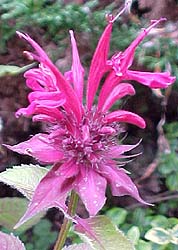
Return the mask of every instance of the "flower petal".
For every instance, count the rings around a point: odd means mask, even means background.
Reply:
[[[56,118],[52,117],[48,115],[42,114],[38,114],[40,115],[34,115],[32,119],[33,122],[46,122],[51,123],[51,124],[56,122]]]
[[[119,122],[123,122],[132,124],[137,126],[141,128],[145,128],[146,126],[144,119],[138,115],[134,113],[128,111],[122,110],[117,110],[119,111],[114,111],[106,115],[105,118],[106,123]]]
[[[131,84],[127,83],[120,83],[120,84],[113,88],[113,89],[109,94],[106,100],[102,99],[99,99],[98,106],[98,110],[101,110],[103,112],[107,111],[116,101],[127,95],[134,95],[135,93],[134,87]]]
[[[137,188],[128,175],[126,174],[124,169],[119,169],[116,167],[109,166],[105,165],[100,168],[100,170],[103,176],[107,179],[109,184],[110,184],[112,193],[115,196],[120,196],[129,195],[131,196],[140,202],[144,204],[150,205],[144,201],[140,196],[138,192]]]
[[[74,186],[74,190],[78,193],[90,215],[94,216],[95,215],[96,215],[99,210],[104,206],[106,198],[105,195],[106,186],[107,182],[106,182],[105,178],[104,178],[90,167],[85,166],[81,166],[81,172],[75,182]]]
[[[136,147],[140,144],[140,140],[137,144],[131,145],[122,145],[114,146],[110,147],[107,153],[107,155],[111,157],[112,158],[118,158],[126,152],[130,151]]]
[[[72,66],[72,74],[74,89],[77,94],[78,97],[82,105],[83,92],[83,89],[84,85],[83,80],[84,74],[84,70],[80,62],[80,60],[76,43],[73,32],[72,30],[68,31],[70,32],[72,48],[73,61]]]
[[[159,73],[155,72],[151,73],[152,72],[146,72],[134,71],[128,70],[126,76],[127,80],[134,80],[143,84],[151,88],[166,88],[173,83],[176,79],[176,77],[172,77],[169,72]]]
[[[26,34],[25,34],[18,32],[17,33],[17,34],[31,44],[31,45],[36,51],[38,55],[35,55],[31,53],[35,60],[38,60],[41,64],[39,65],[45,65],[45,68],[49,68],[55,77],[56,81],[56,84],[62,93],[65,95],[66,101],[64,105],[64,107],[66,111],[71,113],[74,114],[78,122],[80,122],[82,113],[82,109],[81,104],[75,92],[70,84],[66,81],[64,77],[61,73],[48,57],[41,47],[32,39]]]
[[[98,88],[100,81],[103,76],[103,74],[107,71],[108,67],[106,63],[107,61],[108,52],[109,48],[110,37],[112,29],[112,23],[110,22],[106,27],[99,41],[93,57],[92,60],[89,73],[87,88],[87,106],[90,111],[94,98],[94,97]]]
[[[61,106],[65,103],[65,98],[63,94],[59,92],[48,92],[34,91],[28,95],[28,98],[30,102],[34,102],[39,105],[43,107],[53,107],[55,108]]]
[[[41,162],[48,163],[53,163],[59,161],[63,158],[63,153],[57,145],[51,140],[49,140],[49,136],[46,134],[38,134],[34,136],[29,140],[23,142],[13,146],[7,145],[5,145],[7,148],[11,150],[20,154],[23,154],[28,155],[33,157]]]
[[[68,193],[71,188],[71,181],[72,180],[68,179],[68,183],[65,183],[65,189],[63,185],[66,178],[63,176],[59,175],[58,167],[59,166],[55,165],[40,182],[37,187],[34,193],[32,200],[29,205],[27,210],[23,217],[20,220],[15,227],[17,228],[18,227],[35,215],[41,211],[45,210],[52,207],[59,207],[59,209],[66,211],[66,207],[65,203],[67,196]]]
[[[113,89],[113,88],[123,80],[129,79],[131,78],[127,78],[127,71],[128,69],[132,64],[134,58],[134,54],[137,47],[142,41],[152,28],[162,21],[166,19],[162,18],[161,19],[154,21],[148,28],[143,30],[124,52],[119,52],[116,54],[109,60],[107,62],[108,67],[112,68],[113,69],[108,76],[105,81],[102,88],[100,94],[99,99],[103,104],[107,98],[109,92],[110,93]]]
[[[63,163],[56,172],[56,174],[58,174],[66,178],[70,178],[78,175],[79,169],[78,165],[76,164],[74,160],[70,160],[70,161]]]
[[[52,109],[49,105],[48,108],[46,104],[46,106],[41,106],[37,104],[34,102],[33,102],[26,108],[22,108],[17,111],[15,115],[18,119],[20,116],[24,116],[29,117],[35,114],[38,115],[46,115],[52,119],[56,121],[61,121],[59,120],[63,119],[63,115],[59,109],[57,108],[52,107]],[[47,121],[50,119],[45,120]],[[49,104],[48,102],[47,104]]]
[[[98,101],[98,102],[101,108],[102,106],[102,102],[104,105],[104,103],[107,99],[110,94],[113,90],[115,86],[121,84],[120,81],[121,83],[122,77],[120,76],[116,76],[115,72],[113,71],[111,71],[107,76],[105,81],[104,82],[104,83],[99,94]]]
[[[121,57],[121,72],[125,72],[132,64],[134,57],[135,50],[138,46],[148,34],[155,26],[161,22],[166,20],[165,18],[161,18],[158,20],[152,21],[152,23],[147,29],[143,29],[143,30],[138,36],[129,46],[122,54]],[[119,59],[120,61],[120,58]]]
[[[57,81],[56,77],[50,68],[45,64],[41,62],[38,68],[34,68],[29,70],[24,73],[24,76],[27,80],[27,86],[33,90],[52,91],[59,91],[59,86],[57,85]]]

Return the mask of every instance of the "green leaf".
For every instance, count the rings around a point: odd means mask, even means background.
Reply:
[[[117,207],[116,207],[109,209],[106,213],[106,215],[117,225],[123,224],[125,220],[128,213],[125,209]]]
[[[2,77],[10,75],[16,75],[22,73],[31,68],[35,65],[36,65],[36,63],[32,63],[32,64],[27,65],[23,67],[21,67],[13,65],[0,65],[0,77]]]
[[[156,215],[155,217],[154,215],[152,222],[151,220],[151,225],[154,229],[156,227],[167,228],[169,225],[168,218],[164,217],[166,216],[160,215]]]
[[[178,224],[176,226],[175,225],[171,231],[170,229],[171,238],[172,236],[171,242],[174,244],[178,245]]]
[[[3,250],[25,250],[25,246],[24,245],[18,238],[19,237],[15,237],[13,234],[9,235],[2,232],[0,232],[0,249]]]
[[[169,231],[166,230],[162,228],[157,227],[150,229],[145,235],[145,237],[146,239],[158,244],[163,245],[170,243],[170,239],[171,239]]]
[[[28,201],[24,198],[15,197],[11,198],[1,198],[0,201],[0,225],[12,231],[14,226],[16,225],[19,220],[25,212],[28,206]],[[18,231],[24,231],[30,228],[38,222],[41,218],[41,217],[45,215],[45,212],[41,213],[40,213],[32,218],[32,219],[25,223],[20,228],[19,226]]]
[[[169,189],[169,190],[174,191],[176,190],[177,192],[178,188],[178,173],[175,172],[173,173],[167,177],[166,182],[166,184]]]
[[[12,168],[7,169],[6,171],[0,173],[0,182],[2,182],[16,189],[29,199],[31,199],[33,195],[34,191],[36,187],[39,183],[42,178],[47,174],[48,170],[47,168],[41,167],[38,165],[31,165],[33,164],[27,165],[23,164],[20,166],[15,166]]]
[[[176,226],[177,224],[178,226],[178,218],[172,217],[170,218],[168,218],[169,227],[171,228]],[[175,207],[177,208],[177,204],[175,204],[176,206]],[[170,208],[171,208],[171,207],[170,206]]]
[[[138,241],[137,250],[153,250],[150,242],[147,242],[143,240],[140,240]]]
[[[88,244],[84,243],[80,243],[82,244],[76,244],[66,247],[65,247],[61,250],[93,250],[93,248],[91,248]]]
[[[128,238],[129,238],[134,245],[136,245],[137,244],[140,237],[140,232],[138,227],[136,226],[132,226],[127,233]]]
[[[88,219],[82,220],[81,225],[80,223],[76,226],[76,230],[79,235],[84,242],[89,244],[94,250],[114,250],[118,249],[127,250],[134,250],[134,246],[133,245],[119,229],[112,223],[108,217],[104,216],[95,216],[97,217],[92,217]]]

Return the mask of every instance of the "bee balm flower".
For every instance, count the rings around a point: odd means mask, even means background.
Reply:
[[[21,154],[27,154],[44,163],[52,163],[53,166],[46,176],[40,182],[36,189],[28,209],[20,223],[22,223],[40,211],[47,208],[55,206],[65,210],[66,207],[65,202],[68,194],[72,189],[78,193],[90,215],[95,215],[103,206],[106,200],[105,191],[108,183],[114,196],[118,196],[129,195],[136,199],[140,202],[145,203],[140,196],[136,187],[126,172],[122,167],[122,163],[114,159],[124,158],[124,153],[130,151],[138,145],[123,145],[119,140],[119,136],[123,131],[121,125],[122,122],[133,124],[141,128],[145,128],[145,122],[141,117],[134,113],[124,110],[119,110],[111,111],[111,108],[116,101],[127,95],[134,95],[135,91],[132,85],[126,82],[128,80],[135,80],[143,84],[152,88],[165,88],[174,82],[175,78],[170,76],[169,72],[163,73],[154,73],[134,71],[130,70],[136,48],[152,28],[159,23],[162,19],[154,22],[138,36],[124,52],[120,52],[116,54],[109,60],[108,55],[110,39],[114,19],[110,19],[99,41],[91,63],[87,84],[86,93],[86,97],[84,94],[84,70],[81,64],[74,36],[73,31],[70,32],[73,60],[71,70],[63,75],[54,65],[39,45],[27,35],[18,32],[19,36],[27,41],[34,49],[36,53],[25,52],[30,58],[39,61],[39,67],[29,70],[25,73],[26,83],[32,90],[28,97],[30,103],[27,108],[21,108],[15,115],[32,116],[34,121],[40,121],[49,123],[49,131],[45,133],[36,134],[29,140],[13,146],[6,146],[10,149]],[[99,92],[98,99],[94,105],[94,98],[104,75],[106,78]]]

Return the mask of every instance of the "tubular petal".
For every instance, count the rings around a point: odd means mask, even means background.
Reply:
[[[74,31],[70,30],[71,41],[72,47],[72,54],[73,58],[72,67],[72,71],[73,81],[74,89],[82,105],[83,93],[83,87],[84,83],[83,82],[84,70],[80,62],[80,60],[76,43],[73,32]]]
[[[20,116],[24,116],[29,117],[35,114],[37,115],[37,114],[50,116],[53,120],[54,117],[56,121],[59,121],[63,119],[63,115],[59,109],[57,108],[52,107],[52,109],[50,106],[46,107],[47,106],[41,106],[34,102],[33,102],[26,108],[22,108],[17,111],[15,115],[18,119]]]
[[[113,90],[115,86],[120,84],[120,82],[122,79],[122,77],[120,76],[116,76],[115,72],[113,71],[111,71],[106,78],[106,79],[103,85],[99,94],[98,101],[98,102],[100,106],[100,109],[104,103],[107,99],[110,94]]]
[[[42,48],[27,34],[22,33],[18,31],[16,31],[17,35],[21,38],[25,39],[27,42],[31,44],[31,45],[36,51],[40,57],[43,61],[48,60],[50,59],[48,57]]]
[[[108,67],[106,63],[107,61],[108,52],[109,48],[110,37],[112,29],[112,23],[109,23],[106,27],[99,41],[93,57],[92,60],[89,73],[87,88],[87,106],[89,110],[90,110],[97,90],[101,79],[102,78],[104,73],[108,70]]]
[[[134,95],[135,93],[134,87],[131,84],[127,83],[120,83],[120,84],[113,88],[113,89],[109,94],[106,100],[102,99],[99,99],[100,102],[98,104],[98,110],[101,110],[102,112],[106,112],[116,101],[127,95]]]
[[[57,107],[62,106],[65,102],[65,98],[63,94],[59,92],[46,92],[37,91],[30,93],[28,96],[29,101],[32,102],[33,102],[43,107]]]
[[[105,119],[106,123],[119,122],[123,122],[132,124],[137,126],[143,129],[144,127],[145,129],[146,125],[144,119],[138,115],[134,113],[127,111],[123,110],[120,110],[112,112],[105,116]]]
[[[151,30],[153,28],[158,24],[161,22],[167,20],[164,18],[159,18],[161,19],[152,22],[152,23],[147,29],[143,29],[143,30],[138,36],[130,45],[123,53],[122,57],[123,57],[121,65],[121,70],[125,72],[132,64],[134,56],[135,50],[138,46],[148,34]]]
[[[42,114],[38,114],[40,115],[34,115],[32,119],[33,122],[48,122],[52,124],[56,122],[56,118],[52,117],[48,115]]]
[[[176,77],[172,77],[169,72],[160,73],[154,72],[146,72],[134,71],[128,70],[127,72],[126,79],[130,80],[134,80],[143,84],[151,88],[166,88],[173,83],[176,79]]]
[[[41,47],[32,39],[27,35],[19,32],[17,32],[17,34],[31,44],[31,46],[35,49],[39,56],[38,58],[35,58],[45,65],[45,67],[49,68],[53,73],[56,78],[56,81],[58,86],[61,91],[65,96],[66,100],[64,107],[65,108],[67,112],[71,113],[72,112],[75,116],[78,122],[80,122],[82,113],[82,108],[78,98],[75,92],[72,87],[65,79],[61,73],[51,61]]]

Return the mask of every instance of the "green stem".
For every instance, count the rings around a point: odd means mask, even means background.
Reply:
[[[54,250],[60,250],[64,247],[63,246],[65,243],[70,227],[72,223],[70,219],[66,218],[64,218],[64,222],[63,223],[57,239],[56,243],[54,247]],[[68,205],[68,209],[67,213],[71,216],[74,216],[76,211],[78,200],[78,195],[73,191],[72,190],[70,197],[69,203]]]

